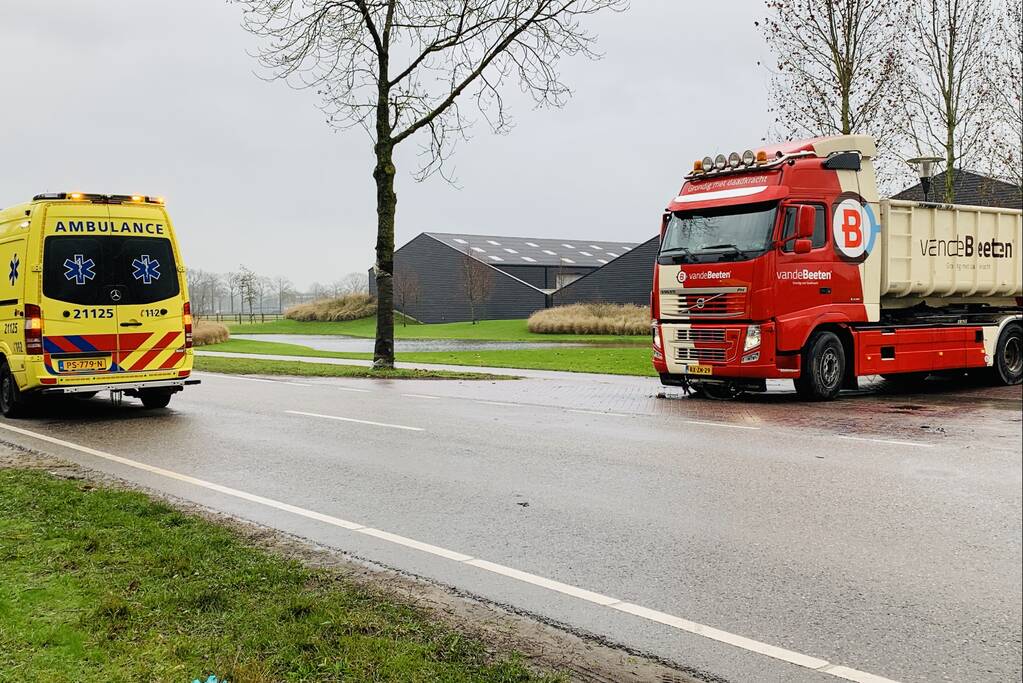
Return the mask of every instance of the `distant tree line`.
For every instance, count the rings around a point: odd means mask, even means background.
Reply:
[[[192,311],[197,315],[279,313],[296,304],[366,292],[368,288],[367,276],[359,273],[351,273],[329,284],[315,282],[305,291],[299,290],[287,276],[263,276],[242,264],[237,270],[221,273],[199,269],[188,269],[187,276]]]

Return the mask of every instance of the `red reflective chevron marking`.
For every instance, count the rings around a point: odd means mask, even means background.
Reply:
[[[182,333],[178,331],[173,331],[166,334],[131,367],[131,371],[142,370],[158,356],[162,352],[168,347],[175,338]]]
[[[176,366],[180,361],[184,354],[178,353],[176,349],[158,369],[170,369]]]
[[[153,333],[144,333],[121,333],[119,336],[119,349],[123,352],[131,352],[138,349],[148,340],[153,336]]]
[[[46,339],[59,347],[62,351],[70,353],[80,352],[80,350],[63,336],[48,336]]]

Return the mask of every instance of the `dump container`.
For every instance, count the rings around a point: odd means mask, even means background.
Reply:
[[[1023,213],[1019,210],[972,206],[924,204],[899,200],[881,200],[882,301],[904,298],[950,298],[976,300],[1013,298],[1023,296]]]

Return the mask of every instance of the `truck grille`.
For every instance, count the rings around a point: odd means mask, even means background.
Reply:
[[[660,295],[661,316],[665,318],[735,318],[744,317],[746,310],[746,287],[717,288],[674,290],[661,290]]]
[[[725,330],[721,328],[689,328],[687,329],[676,329],[676,341],[681,342],[725,342]]]
[[[686,362],[696,361],[697,362],[723,362],[726,360],[727,350],[723,348],[712,348],[704,349],[681,347],[676,349],[676,360]]]

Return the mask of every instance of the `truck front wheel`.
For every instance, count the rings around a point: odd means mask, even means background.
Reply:
[[[846,364],[844,347],[834,332],[820,331],[812,335],[803,352],[801,377],[794,380],[796,392],[802,399],[818,401],[830,400],[836,397],[844,384]]]
[[[996,381],[1004,385],[1013,385],[1020,384],[1023,379],[1023,325],[1014,321],[1004,327],[997,342],[993,368]]]

